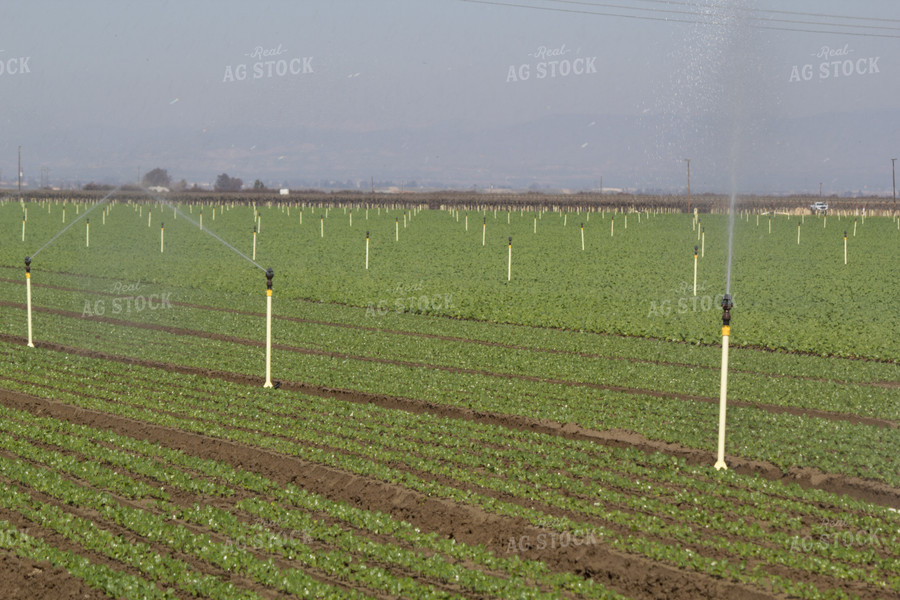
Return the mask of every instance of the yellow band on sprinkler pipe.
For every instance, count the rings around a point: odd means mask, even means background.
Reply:
[[[270,289],[269,289],[265,292],[267,292],[267,297],[271,297],[273,295],[273,291]]]
[[[722,335],[725,336],[730,336],[730,326],[723,326],[722,329]]]

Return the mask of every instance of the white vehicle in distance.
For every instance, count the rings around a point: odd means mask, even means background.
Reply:
[[[827,203],[819,201],[811,205],[810,207],[814,214],[826,213],[828,209]]]

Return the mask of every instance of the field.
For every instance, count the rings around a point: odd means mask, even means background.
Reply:
[[[486,204],[419,196],[284,199],[242,196],[162,198],[114,193],[106,197],[4,199],[0,207],[0,570],[9,597],[258,598],[304,597],[877,598],[900,597],[900,320],[897,315],[900,226],[892,214],[845,205],[823,217],[770,207],[768,199],[741,203],[734,224],[726,470],[714,470],[719,412],[722,301],[727,271],[729,217],[713,202],[694,215],[676,204],[629,198],[563,206],[560,198],[520,197]],[[273,268],[272,388],[265,388],[266,268]],[[30,262],[34,349],[27,345],[25,256]]]

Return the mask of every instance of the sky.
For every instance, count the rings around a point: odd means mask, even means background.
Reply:
[[[0,9],[0,182],[14,186],[19,145],[26,184],[73,185],[90,181],[128,182],[154,167],[165,168],[173,178],[208,184],[221,172],[272,186],[334,184],[368,190],[371,182],[463,188],[684,190],[688,157],[693,191],[797,193],[891,193],[891,158],[900,154],[900,4],[894,0],[611,0],[607,2],[560,0],[399,0],[211,1],[12,0]]]

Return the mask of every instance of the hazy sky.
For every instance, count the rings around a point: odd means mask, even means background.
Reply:
[[[834,190],[890,190],[890,157],[900,154],[900,4],[895,0],[668,1],[662,0],[559,1],[361,0],[136,2],[93,0],[75,2],[7,1],[0,10],[0,168],[3,182],[15,182],[17,144],[22,144],[25,177],[38,181],[43,167],[51,182],[134,179],[138,170],[161,166],[178,178],[208,182],[224,170],[252,181],[426,179],[482,186],[507,181],[580,185],[603,176],[607,186],[678,188],[686,157],[691,157],[698,188],[721,189],[724,169],[734,163],[752,165],[740,177],[748,186],[786,191],[824,182]],[[779,170],[767,184],[765,170]]]

